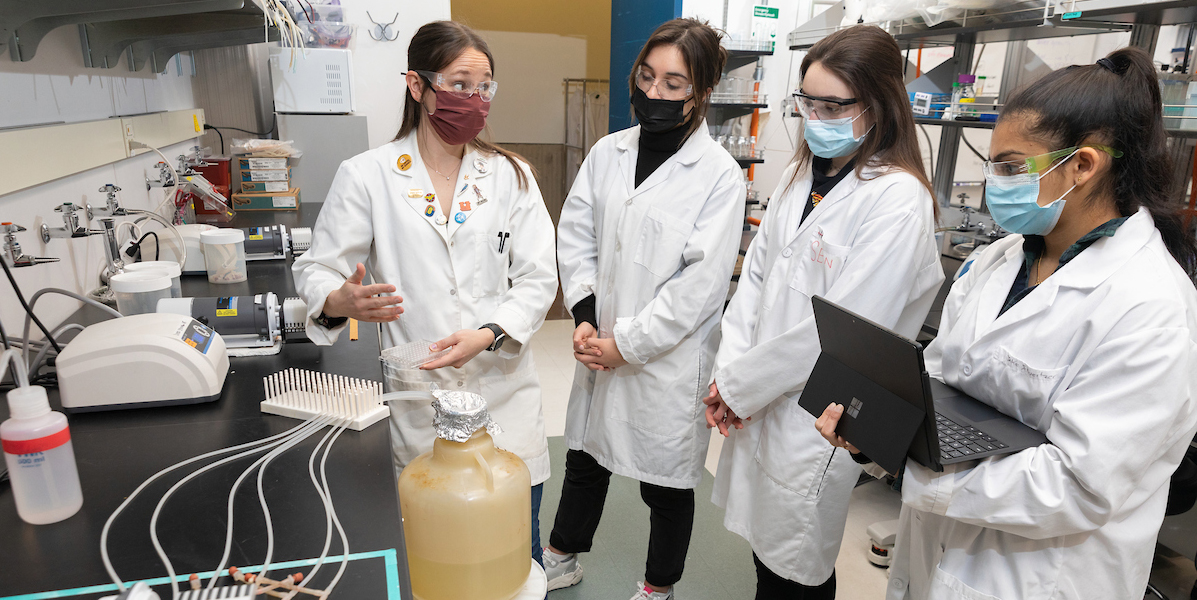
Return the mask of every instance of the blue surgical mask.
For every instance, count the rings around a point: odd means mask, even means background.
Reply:
[[[1011,176],[987,176],[986,181],[985,199],[988,209],[996,224],[1007,231],[1027,235],[1047,235],[1053,230],[1059,219],[1065,204],[1064,197],[1074,189],[1076,184],[1054,201],[1046,206],[1040,206],[1038,200],[1040,189],[1039,181],[1054,169],[1068,160],[1071,154],[1043,173],[1028,173]]]
[[[814,155],[827,159],[836,158],[848,155],[856,151],[863,141],[868,132],[858,138],[854,137],[854,121],[867,112],[867,108],[857,116],[848,118],[816,120],[808,119],[805,124],[804,137]]]

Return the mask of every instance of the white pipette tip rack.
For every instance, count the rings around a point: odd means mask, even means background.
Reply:
[[[261,403],[261,412],[304,420],[321,416],[332,416],[348,421],[347,428],[357,431],[361,431],[373,424],[389,417],[389,409],[382,401],[382,383],[301,369],[290,368],[263,378],[266,400]]]

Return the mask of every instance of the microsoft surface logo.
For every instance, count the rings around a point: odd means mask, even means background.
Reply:
[[[853,397],[847,410],[847,414],[855,419],[858,415],[860,410],[863,406],[863,402],[858,399]]]

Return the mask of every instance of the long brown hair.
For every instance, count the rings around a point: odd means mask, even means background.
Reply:
[[[449,65],[468,49],[474,49],[484,54],[488,60],[492,74],[495,70],[493,55],[484,39],[469,27],[456,22],[443,20],[424,24],[411,38],[407,55],[407,69],[438,72]],[[393,141],[401,140],[418,129],[426,117],[419,98],[415,98],[409,88],[405,86],[406,93],[401,127]],[[528,187],[527,177],[520,163],[525,163],[531,171],[531,165],[519,155],[478,137],[470,142],[483,152],[505,156],[515,169],[520,189],[525,191]]]
[[[636,73],[650,52],[659,45],[673,45],[679,50],[688,68],[694,92],[695,105],[690,121],[688,136],[693,134],[701,125],[710,104],[710,96],[707,92],[718,84],[727,59],[727,52],[720,43],[721,34],[706,22],[691,18],[676,18],[663,24],[656,29],[647,41],[633,64],[629,77],[629,94],[633,93],[637,86]]]
[[[915,125],[903,77],[903,58],[895,39],[877,26],[856,25],[829,35],[811,47],[801,63],[800,73],[803,79],[811,65],[818,63],[844,82],[852,90],[860,105],[869,109],[875,124],[857,151],[856,176],[860,178],[864,168],[886,167],[892,170],[904,171],[917,178],[931,194],[936,220],[939,215],[939,207],[925,170],[915,130]],[[788,185],[792,185],[799,175],[808,167],[813,156],[808,144],[803,140],[794,156],[798,166]]]
[[[1142,206],[1149,211],[1167,249],[1192,279],[1197,272],[1197,246],[1192,229],[1185,225],[1174,197],[1176,191],[1171,180],[1172,168],[1166,145],[1167,135],[1163,123],[1161,94],[1152,57],[1139,48],[1124,48],[1113,52],[1097,64],[1068,67],[1054,71],[1013,94],[1003,108],[998,123],[1019,122],[1031,137],[1052,148],[1059,149],[1090,143],[1106,144],[1122,152],[1121,156],[1114,160],[1097,188],[1104,191],[1122,216],[1131,216]]]

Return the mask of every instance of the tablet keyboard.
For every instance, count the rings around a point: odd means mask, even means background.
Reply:
[[[990,451],[1006,448],[1006,445],[971,426],[959,424],[937,412],[936,417],[941,457],[948,459],[958,458]]]

